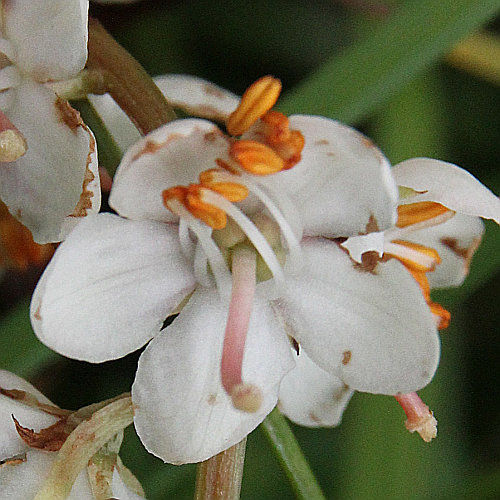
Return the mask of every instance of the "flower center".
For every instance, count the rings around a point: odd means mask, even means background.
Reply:
[[[200,173],[198,183],[166,189],[162,194],[164,205],[179,217],[179,238],[184,254],[193,261],[195,277],[201,285],[211,285],[213,275],[222,300],[229,301],[229,312],[224,338],[221,366],[221,382],[236,409],[254,413],[260,408],[262,397],[260,389],[253,384],[242,382],[242,368],[245,342],[250,321],[257,281],[262,283],[259,290],[270,298],[276,298],[284,288],[285,274],[297,268],[302,262],[300,244],[302,229],[292,215],[292,204],[283,193],[271,188],[265,177],[292,168],[300,159],[305,140],[299,131],[289,129],[288,117],[269,110],[275,103],[281,89],[281,83],[268,75],[254,83],[244,94],[240,104],[227,121],[227,131],[234,136],[246,135],[232,141],[227,152],[228,160],[217,158],[215,167]]]

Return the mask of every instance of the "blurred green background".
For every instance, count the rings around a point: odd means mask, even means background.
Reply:
[[[457,41],[482,27],[495,35],[499,25],[494,19],[500,10],[500,1],[448,0],[393,1],[373,0],[293,0],[145,1],[129,6],[92,6],[92,13],[153,75],[171,72],[193,73],[239,93],[257,77],[270,73],[283,80],[284,92],[281,104],[283,111],[319,114],[349,122],[373,138],[394,163],[413,156],[432,156],[462,165],[496,192],[500,194],[500,93],[497,85],[476,74],[448,65],[443,57]],[[403,413],[392,398],[356,393],[345,413],[343,423],[337,429],[315,430],[292,427],[328,499],[500,499],[500,425],[498,319],[499,310],[500,230],[488,223],[486,238],[474,261],[470,276],[463,288],[436,293],[434,298],[452,311],[452,326],[442,333],[442,362],[433,383],[420,393],[439,421],[439,437],[429,445],[405,431]],[[37,277],[10,273],[1,283],[0,366],[28,378],[60,406],[71,409],[130,390],[138,353],[119,361],[93,365],[63,359],[35,341],[26,312],[30,291]],[[121,457],[142,482],[150,499],[192,498],[195,466],[172,467],[144,452],[132,429],[128,429]],[[249,436],[242,492],[243,499],[282,499],[295,497],[261,429]]]

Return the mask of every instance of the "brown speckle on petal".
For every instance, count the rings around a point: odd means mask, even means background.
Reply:
[[[5,459],[0,461],[0,468],[4,467],[5,466],[13,466],[21,464],[27,461],[26,455],[22,455],[24,456],[17,456]]]
[[[183,137],[181,134],[174,133],[169,136],[162,142],[154,142],[150,140],[146,140],[146,141],[143,147],[132,159],[132,161],[135,161],[145,154],[153,154],[163,148],[168,146],[172,142]]]
[[[349,350],[343,352],[342,363],[344,365],[346,365],[350,363],[352,356],[352,352]]]
[[[376,218],[372,213],[369,218],[368,222],[366,225],[365,233],[363,234],[368,234],[372,232],[377,232],[379,231],[379,227]]]
[[[221,99],[225,97],[225,94],[219,89],[213,85],[209,84],[205,84],[203,87],[203,91],[208,95],[210,95]]]
[[[49,427],[36,432],[32,429],[21,426],[14,416],[12,416],[18,433],[21,438],[28,446],[46,451],[58,451],[62,446],[70,433],[66,426],[66,418],[62,418],[56,423]]]
[[[80,113],[73,108],[71,106],[67,101],[57,96],[55,103],[55,107],[60,121],[66,125],[70,128],[72,132],[76,134],[79,127],[84,126],[84,124],[81,118]]]
[[[216,394],[213,394],[213,393],[208,396],[207,401],[208,405],[212,406],[215,405],[217,398]]]
[[[329,143],[330,142],[326,139],[319,139],[321,140],[316,140],[314,144],[319,146],[324,145],[328,145]]]
[[[309,412],[309,414],[308,415],[311,420],[312,421],[318,424],[321,424],[321,421],[319,417],[313,412]]]
[[[84,217],[87,215],[87,211],[92,208],[93,205],[92,200],[94,193],[88,189],[89,184],[94,181],[95,177],[91,170],[89,166],[91,162],[92,155],[95,151],[95,141],[92,135],[89,135],[90,139],[89,150],[87,161],[86,169],[82,186],[82,192],[79,200],[72,214],[70,214],[70,217]]]
[[[477,237],[479,238],[475,238],[469,247],[459,247],[458,242],[455,238],[442,238],[440,241],[443,245],[450,249],[453,253],[464,260],[464,264],[465,270],[468,274],[472,258],[479,246],[481,241],[481,237]]]

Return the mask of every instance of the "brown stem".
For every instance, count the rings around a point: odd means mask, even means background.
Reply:
[[[246,437],[241,442],[198,465],[195,494],[195,500],[213,500],[218,499],[231,500],[235,500],[239,499],[242,478],[246,445]]]
[[[175,113],[161,92],[141,65],[122,47],[112,37],[97,20],[89,18],[89,31],[87,67],[91,70],[98,70],[103,76],[106,89],[113,98],[133,122],[141,133],[146,134],[162,125],[176,119]]]

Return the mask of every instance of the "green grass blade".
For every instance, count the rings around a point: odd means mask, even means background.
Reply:
[[[421,0],[405,2],[394,16],[339,55],[334,57],[287,94],[280,102],[280,110],[286,113],[302,113],[317,114],[334,117],[345,122],[354,123],[373,111],[381,104],[439,58],[455,43],[490,19],[500,8],[500,2],[496,0],[473,1],[469,0]]]

